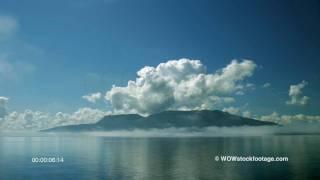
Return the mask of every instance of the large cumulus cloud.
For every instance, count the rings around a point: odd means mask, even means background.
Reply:
[[[111,103],[115,112],[126,113],[150,114],[172,109],[183,109],[187,110],[196,109],[211,109],[220,104],[234,101],[233,95],[238,92],[243,92],[247,87],[243,81],[252,75],[256,67],[255,62],[248,60],[239,61],[234,60],[225,67],[213,73],[208,73],[206,66],[202,64],[199,60],[181,59],[179,60],[171,60],[165,63],[162,63],[155,67],[146,66],[137,72],[138,76],[135,81],[129,81],[126,87],[119,87],[114,85],[106,94],[105,98]]]

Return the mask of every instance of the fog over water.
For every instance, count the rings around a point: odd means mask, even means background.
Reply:
[[[156,129],[152,129],[146,130],[142,129],[128,130],[111,131],[99,132],[91,132],[83,133],[91,136],[95,136],[118,137],[212,137],[235,136],[253,136],[276,135],[284,135],[289,134],[287,135],[306,134],[320,134],[320,123],[314,123],[310,124],[300,125],[278,126],[271,126],[251,127],[247,126],[239,127],[218,127],[196,128],[176,128]]]

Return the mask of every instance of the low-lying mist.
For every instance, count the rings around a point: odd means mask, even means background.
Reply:
[[[250,126],[234,127],[213,127],[215,126],[204,128],[178,128],[154,129],[138,129],[130,130],[108,131],[101,131],[81,133],[91,136],[119,137],[213,137],[236,136],[254,136],[277,135],[320,135],[320,123],[311,123],[311,124],[279,126],[266,126],[254,127]]]

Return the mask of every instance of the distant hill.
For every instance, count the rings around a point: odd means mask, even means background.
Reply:
[[[270,122],[261,121],[253,119],[238,116],[234,115],[224,112],[216,110],[212,111],[208,110],[203,110],[199,111],[167,111],[155,114],[145,117],[135,114],[113,115],[106,116],[96,123],[94,124],[86,124],[74,125],[62,126],[44,130],[41,131],[48,132],[72,132],[95,131],[104,131],[121,130],[144,129],[149,129],[154,128],[161,129],[173,127],[178,128],[202,128],[212,126],[220,127],[243,126],[254,126],[273,125],[277,125],[277,124]]]

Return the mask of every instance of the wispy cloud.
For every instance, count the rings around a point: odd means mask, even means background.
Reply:
[[[43,51],[35,47],[21,39],[18,37],[19,24],[18,20],[12,16],[0,16],[0,80],[16,81],[28,74],[34,72],[36,68],[30,61],[34,60],[39,55],[43,53]]]
[[[5,80],[16,81],[28,74],[33,73],[35,70],[36,69],[34,65],[26,62],[20,61],[10,61],[8,56],[4,55],[0,55],[0,81],[1,79]]]
[[[83,99],[87,100],[87,101],[92,103],[96,103],[96,101],[100,100],[102,98],[102,94],[99,92],[95,93],[94,93],[82,96]]]
[[[9,38],[16,33],[16,32],[18,28],[18,23],[16,19],[10,16],[0,16],[0,41],[5,40]]]
[[[0,97],[0,118],[4,118],[7,114],[7,109],[6,105],[9,99],[9,98],[1,96]]]
[[[271,83],[266,83],[262,85],[262,88],[269,88],[271,85]]]

